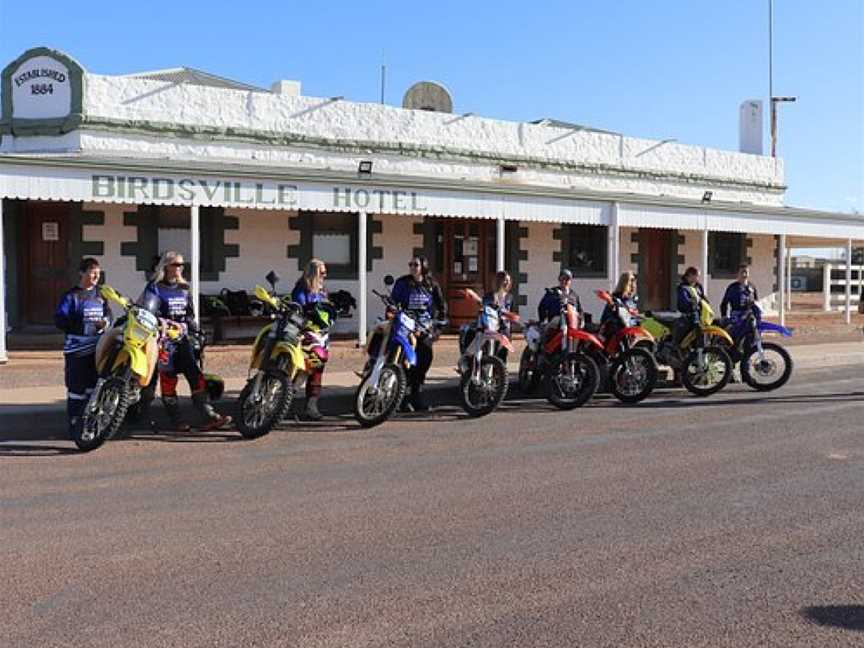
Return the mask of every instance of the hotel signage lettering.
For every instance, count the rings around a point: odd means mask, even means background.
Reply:
[[[91,178],[91,194],[94,199],[125,200],[131,202],[174,202],[286,208],[302,209],[307,206],[301,196],[301,188],[298,184],[260,181],[240,181],[224,179],[177,178],[94,174]],[[345,187],[322,188],[329,193],[329,201],[321,191],[309,189],[323,204],[316,202],[314,209],[325,209],[397,213],[402,212],[424,212],[427,208],[421,204],[421,196],[417,192],[404,190]]]

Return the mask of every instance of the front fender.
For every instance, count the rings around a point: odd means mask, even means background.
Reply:
[[[144,349],[126,344],[117,355],[112,370],[116,369],[124,365],[128,359],[129,364],[132,371],[138,379],[139,383],[142,387],[146,387],[149,383],[150,373],[148,363],[147,355]]]
[[[483,336],[486,340],[490,339],[500,344],[510,352],[514,352],[514,348],[509,338],[505,335],[501,333],[486,332]]]
[[[297,373],[299,371],[305,367],[305,358],[302,350],[299,346],[280,341],[275,344],[271,356],[271,360],[276,361],[281,355],[286,355],[289,359],[289,367],[285,369],[289,379],[293,380]]]
[[[391,351],[397,347],[401,348],[404,355],[404,359],[408,366],[415,366],[417,363],[417,355],[414,347],[409,340],[398,337],[391,339],[389,346]]]

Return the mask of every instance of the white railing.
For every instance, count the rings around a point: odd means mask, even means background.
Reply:
[[[846,307],[846,287],[847,281],[846,276],[847,266],[843,264],[836,265],[832,264],[825,264],[823,270],[823,311],[843,311]],[[864,281],[864,266],[854,264],[851,268],[851,288],[850,302],[855,308],[861,299],[862,287]],[[841,292],[833,292],[831,287],[842,287]]]

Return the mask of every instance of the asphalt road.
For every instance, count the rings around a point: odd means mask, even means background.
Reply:
[[[458,408],[444,405],[433,416],[401,419],[371,431],[361,431],[348,419],[275,432],[259,441],[242,442],[234,434],[175,437],[137,434],[87,455],[72,454],[35,414],[25,430],[0,432],[0,646],[22,646],[352,646],[601,646],[864,646],[864,574],[862,494],[864,487],[864,376],[859,369],[800,372],[784,390],[764,397],[738,385],[705,401],[667,390],[637,407],[614,406],[608,399],[565,414],[540,401],[509,401],[500,412],[481,420],[465,419]]]

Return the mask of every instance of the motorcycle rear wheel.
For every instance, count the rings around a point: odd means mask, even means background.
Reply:
[[[486,415],[494,411],[505,398],[508,390],[508,380],[506,364],[499,358],[494,356],[486,356],[482,358],[480,368],[481,384],[475,384],[472,380],[472,372],[470,368],[462,375],[460,383],[460,400],[464,410],[472,417],[478,417]]]
[[[102,445],[106,441],[113,438],[123,424],[129,404],[127,389],[127,381],[119,376],[110,376],[102,385],[98,392],[91,397],[97,399],[91,403],[89,401],[84,415],[72,431],[72,438],[78,448],[85,452],[94,450]]]
[[[681,377],[684,387],[696,396],[708,396],[720,391],[727,385],[731,378],[732,372],[732,362],[726,350],[722,346],[713,345],[702,348],[703,359],[701,367],[697,366],[698,356],[698,350],[691,351],[687,358],[681,371]],[[721,370],[723,375],[718,376]]]
[[[354,400],[354,415],[361,427],[370,428],[385,422],[390,419],[400,405],[406,394],[407,388],[407,378],[403,368],[390,362],[382,367],[377,385],[371,384],[372,372],[365,374],[357,389]]]
[[[599,370],[594,360],[585,354],[572,352],[565,355],[560,362],[549,364],[546,372],[547,397],[550,402],[560,409],[567,410],[582,406],[593,397],[599,387]],[[566,384],[565,381],[572,381],[576,384]]]
[[[293,402],[294,390],[290,381],[284,373],[279,371],[268,371],[261,377],[260,392],[253,401],[252,390],[255,379],[250,379],[244,387],[239,398],[239,412],[238,429],[243,437],[247,439],[259,438],[269,433],[283,418]]]
[[[614,396],[624,403],[632,404],[639,402],[649,396],[657,384],[658,376],[658,367],[653,354],[646,349],[638,346],[627,351],[614,361],[609,372],[609,379],[610,389]]]

